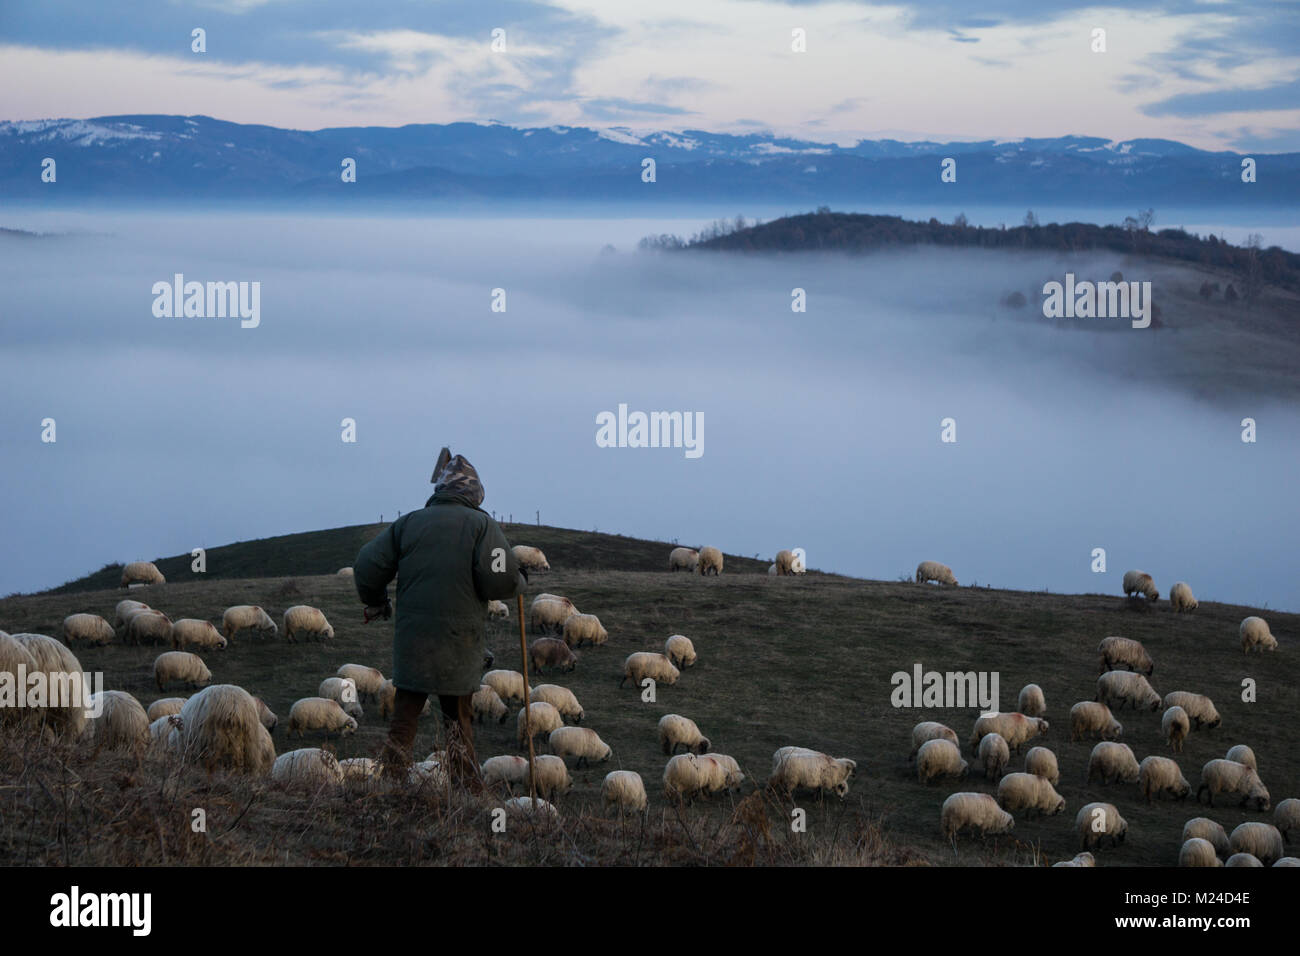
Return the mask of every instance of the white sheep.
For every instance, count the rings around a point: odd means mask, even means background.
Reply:
[[[40,718],[54,735],[74,740],[83,732],[87,718],[86,705],[91,692],[91,686],[80,663],[71,649],[51,636],[34,633],[17,633],[7,637],[3,642],[5,648],[0,655],[16,665],[25,665],[29,682],[38,672],[43,677],[46,694],[45,706],[26,708],[0,706],[0,719],[22,721],[25,714]],[[10,683],[10,694],[20,695],[24,692],[16,683]]]
[[[265,638],[269,635],[273,639],[278,633],[278,627],[274,621],[260,606],[236,605],[226,609],[223,614],[221,632],[230,642],[238,632],[249,629],[257,631],[260,637]]]
[[[1182,691],[1174,691],[1165,695],[1163,702],[1164,707],[1180,706],[1186,713],[1194,729],[1215,728],[1221,723],[1221,718],[1211,699],[1204,695]]]
[[[517,717],[517,740],[520,747],[528,745],[530,732],[534,738],[538,735],[547,735],[564,724],[562,716],[554,706],[544,701],[531,701],[527,709],[521,708]]]
[[[1289,857],[1282,857],[1273,864],[1273,867],[1300,867],[1300,858],[1287,856]]]
[[[381,766],[374,758],[362,757],[354,757],[338,761],[339,766],[345,783],[356,784],[365,783],[374,779],[378,776],[381,770]]]
[[[295,643],[295,635],[300,633],[328,640],[334,638],[334,631],[323,612],[317,608],[306,605],[295,605],[285,611],[283,617],[283,628],[286,640],[291,643]]]
[[[1267,823],[1251,821],[1239,824],[1232,832],[1229,839],[1229,846],[1232,853],[1249,853],[1258,859],[1266,867],[1285,855],[1283,837],[1277,828]]]
[[[255,700],[259,720],[264,727],[269,731],[273,731],[278,723],[278,717],[259,696]]]
[[[787,576],[806,573],[806,568],[800,555],[788,548],[777,552],[774,563],[775,573],[780,576]]]
[[[698,754],[707,753],[711,747],[711,741],[701,733],[695,722],[683,716],[675,714],[666,714],[658,721],[658,735],[663,754],[673,754],[678,746],[682,746],[686,751]]]
[[[696,755],[688,753],[672,756],[666,765],[663,776],[663,792],[666,799],[674,801],[684,799],[689,801],[700,795],[707,780],[706,772],[701,766]]]
[[[151,723],[161,717],[179,714],[186,700],[184,697],[160,698],[152,703],[147,710],[147,718]]]
[[[552,801],[568,792],[573,787],[566,763],[561,757],[550,755],[537,755],[534,762],[534,775],[536,792],[541,796]]]
[[[237,772],[264,774],[270,770],[276,755],[270,734],[260,721],[255,698],[242,688],[227,683],[209,686],[188,699],[177,716],[182,723],[168,738],[169,745],[198,761],[209,771],[221,766]]]
[[[530,571],[550,571],[550,566],[543,552],[535,547],[519,545],[512,548],[513,555],[520,566]]]
[[[168,742],[173,730],[180,730],[183,725],[182,718],[177,714],[159,716],[151,722],[148,729],[150,738],[149,747],[156,749],[165,746]]]
[[[1185,710],[1181,706],[1175,705],[1166,709],[1162,717],[1161,728],[1167,742],[1174,753],[1181,753],[1183,749],[1183,744],[1190,730],[1190,720]]]
[[[1113,847],[1126,839],[1128,824],[1113,804],[1102,802],[1093,802],[1082,807],[1076,816],[1076,829],[1079,834],[1081,849],[1091,850],[1100,847],[1108,837]]]
[[[1237,853],[1230,856],[1224,865],[1227,867],[1262,867],[1265,865],[1251,853]]]
[[[693,666],[697,661],[697,655],[692,641],[683,635],[675,634],[666,639],[664,653],[675,666],[682,669]]]
[[[202,659],[193,653],[178,651],[169,651],[161,654],[155,659],[153,668],[155,680],[159,691],[164,690],[166,684],[179,681],[191,687],[203,687],[210,683],[212,674]]]
[[[602,782],[601,791],[603,804],[607,807],[612,804],[619,808],[620,814],[625,811],[646,812],[648,803],[647,794],[642,776],[635,771],[618,770],[609,772]]]
[[[566,643],[573,647],[580,647],[585,641],[593,646],[604,645],[608,639],[608,633],[596,615],[588,614],[573,614],[565,619],[563,626],[563,637]]]
[[[530,629],[535,632],[561,631],[569,617],[579,613],[575,605],[569,599],[556,596],[539,596],[530,606]]]
[[[770,789],[782,791],[791,796],[799,789],[833,793],[842,799],[849,791],[849,781],[856,769],[856,762],[847,758],[835,758],[823,753],[800,748],[781,748],[774,753],[772,771],[767,785]]]
[[[918,566],[916,572],[916,583],[926,583],[934,581],[941,585],[948,585],[957,586],[958,583],[949,567],[941,563],[932,561],[923,561]]]
[[[570,726],[560,726],[549,733],[548,744],[553,754],[561,758],[576,757],[575,769],[590,765],[591,762],[604,762],[612,756],[612,750],[595,731],[585,728]]]
[[[531,693],[532,699],[546,702],[555,707],[566,720],[571,719],[576,723],[581,723],[584,715],[584,710],[576,697],[571,690],[561,686],[552,684],[543,684],[532,688]]]
[[[547,801],[540,798],[533,799],[528,796],[518,796],[505,801],[503,807],[509,817],[521,817],[527,819],[536,824],[553,822],[559,819],[559,812],[555,806]]]
[[[1231,760],[1242,764],[1258,772],[1257,760],[1253,750],[1248,746],[1241,743],[1230,748],[1225,755],[1225,759]]]
[[[1155,586],[1151,575],[1139,570],[1131,570],[1126,572],[1123,578],[1123,590],[1127,598],[1136,594],[1143,594],[1151,603],[1159,600],[1159,593]]]
[[[1002,777],[998,785],[997,800],[1000,806],[1009,812],[1022,810],[1038,815],[1053,815],[1063,812],[1066,805],[1065,801],[1046,778],[1031,773],[1015,772]]]
[[[339,703],[345,713],[359,720],[363,715],[363,711],[355,681],[349,678],[335,676],[327,678],[320,683],[317,693],[317,697],[330,699]]]
[[[1060,775],[1058,761],[1054,752],[1046,747],[1036,746],[1029,750],[1025,758],[1025,772],[1043,777],[1055,786],[1059,783]]]
[[[503,701],[513,702],[522,704],[525,694],[525,680],[524,675],[517,671],[505,669],[497,669],[486,672],[481,678],[482,684],[488,685],[500,696]]]
[[[340,666],[337,670],[335,676],[350,679],[354,682],[360,700],[377,700],[381,688],[385,679],[383,674],[376,668],[353,663],[347,663]]]
[[[229,642],[210,621],[188,618],[173,621],[171,629],[171,640],[173,648],[183,650],[191,646],[204,650],[225,650]]]
[[[955,745],[959,744],[959,739],[955,732],[942,723],[934,721],[924,721],[916,724],[912,731],[912,748],[908,758],[909,762],[915,758],[921,746],[928,740],[939,738],[949,740]]]
[[[1100,777],[1102,784],[1109,784],[1114,782],[1135,783],[1139,781],[1140,769],[1138,762],[1132,750],[1127,744],[1104,741],[1095,745],[1090,755],[1086,782],[1091,783],[1095,777]]]
[[[528,788],[528,758],[512,755],[500,755],[488,758],[480,767],[483,781],[486,786],[493,786],[504,784],[508,790],[518,787]]]
[[[1122,709],[1127,704],[1135,710],[1140,709],[1155,711],[1161,708],[1161,697],[1142,674],[1128,671],[1108,671],[1097,679],[1097,700],[1117,710]]]
[[[697,570],[701,576],[706,576],[711,573],[716,576],[722,574],[724,563],[723,554],[717,547],[707,546],[700,549]]]
[[[1189,585],[1185,582],[1180,581],[1171,586],[1169,597],[1170,602],[1175,612],[1192,611],[1197,609],[1199,605]]]
[[[698,755],[697,762],[709,783],[708,788],[712,790],[728,790],[738,789],[746,776],[740,769],[738,761],[734,757],[724,754],[711,752],[705,755]]]
[[[1045,697],[1041,688],[1038,684],[1031,683],[1022,688],[1018,697],[1017,711],[1029,717],[1043,717],[1046,713]]]
[[[994,732],[985,735],[980,741],[978,749],[978,755],[984,767],[984,774],[986,779],[1000,779],[1010,761],[1010,750],[1004,738],[999,733]]]
[[[482,722],[490,719],[503,724],[508,716],[508,709],[506,704],[491,686],[486,684],[481,684],[479,690],[472,695],[472,707],[475,721]]]
[[[317,696],[299,699],[290,707],[288,737],[303,737],[307,731],[321,731],[327,736],[335,733],[347,736],[356,732],[358,725],[357,719],[347,714],[336,700]]]
[[[132,612],[128,616],[125,631],[126,644],[171,644],[172,623],[169,617],[162,612],[151,609],[146,609]]]
[[[1263,618],[1256,616],[1250,616],[1242,620],[1239,630],[1243,652],[1247,653],[1256,648],[1261,654],[1264,650],[1275,651],[1278,645],[1276,638],[1272,635],[1267,623]]]
[[[692,573],[696,571],[699,563],[699,553],[693,549],[682,547],[675,547],[669,554],[669,570],[673,572],[684,570]]]
[[[983,836],[1007,833],[1014,829],[1015,823],[1011,814],[1001,808],[993,797],[987,794],[971,792],[957,792],[945,798],[941,811],[941,828],[944,838],[952,842],[964,830],[972,830]]]
[[[304,748],[287,752],[277,757],[271,769],[271,780],[286,786],[302,786],[341,785],[344,781],[344,773],[333,753],[319,748]]]
[[[1018,753],[1025,742],[1036,736],[1046,734],[1049,729],[1049,722],[1041,718],[1028,717],[1020,712],[983,714],[976,719],[971,737],[968,742],[972,755],[976,754],[980,739],[986,734],[995,732],[1000,734],[1006,741],[1010,749]]]
[[[1182,802],[1190,792],[1190,786],[1175,761],[1166,757],[1152,755],[1144,758],[1139,765],[1139,787],[1147,802],[1151,803],[1156,796],[1167,795]]]
[[[133,584],[143,584],[148,585],[165,583],[165,578],[153,562],[129,562],[123,569],[120,581],[120,587],[126,588]]]
[[[1210,843],[1218,855],[1227,856],[1229,848],[1229,840],[1224,827],[1215,821],[1205,817],[1197,817],[1187,821],[1182,832],[1182,838],[1184,842],[1193,838],[1201,838]]]
[[[1053,867],[1096,867],[1095,856],[1087,851],[1076,854],[1071,860],[1062,861],[1052,864]]]
[[[1184,841],[1180,850],[1178,866],[1183,867],[1220,867],[1224,865],[1219,859],[1212,844],[1203,838],[1193,837]]]
[[[1149,677],[1153,674],[1154,666],[1152,659],[1141,642],[1133,639],[1116,636],[1108,636],[1099,643],[1098,650],[1101,656],[1100,661],[1099,672],[1115,669],[1122,665],[1129,670],[1141,673]]]
[[[90,710],[99,711],[98,716],[91,716],[83,732],[90,736],[92,744],[97,751],[101,749],[139,751],[146,747],[150,739],[149,729],[150,721],[142,705],[130,694],[122,691],[113,690],[90,694]]]
[[[1300,799],[1294,798],[1286,798],[1279,802],[1274,812],[1274,824],[1287,840],[1291,839],[1291,830],[1300,831]]]
[[[101,646],[111,643],[116,635],[113,626],[106,620],[98,615],[86,613],[77,613],[65,617],[63,621],[63,640],[70,646],[79,641],[91,646]]]
[[[143,602],[130,599],[125,599],[118,602],[115,609],[115,617],[113,623],[113,629],[124,628],[130,614],[136,611],[150,609],[148,605]]]
[[[487,602],[487,613],[489,620],[509,620],[509,607],[503,601],[497,600],[491,600]]]
[[[920,749],[916,761],[918,781],[924,785],[943,777],[965,778],[969,773],[969,764],[962,758],[959,748],[948,740],[934,739],[924,743]]]
[[[1243,795],[1239,805],[1248,805],[1255,809],[1266,811],[1271,807],[1269,794],[1256,772],[1242,764],[1224,759],[1215,759],[1208,762],[1202,767],[1201,782],[1197,792],[1198,804],[1202,792],[1208,793],[1208,804],[1212,807],[1215,794]]]
[[[1103,739],[1116,739],[1123,735],[1123,726],[1112,714],[1108,706],[1094,701],[1081,701],[1072,706],[1070,713],[1071,721],[1071,742],[1088,737],[1099,737]]]
[[[627,657],[624,663],[624,675],[619,685],[621,688],[626,681],[631,680],[634,687],[639,687],[644,679],[649,678],[660,684],[673,685],[679,679],[680,672],[664,654],[648,652],[635,652]]]

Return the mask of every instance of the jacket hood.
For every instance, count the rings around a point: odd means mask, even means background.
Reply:
[[[452,456],[447,448],[443,448],[431,480],[435,487],[433,496],[429,499],[429,503],[436,499],[444,500],[456,498],[475,508],[480,507],[484,499],[484,489],[477,472],[473,465],[461,455]]]

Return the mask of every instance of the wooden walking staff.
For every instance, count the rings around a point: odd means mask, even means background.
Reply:
[[[534,748],[531,728],[529,673],[529,665],[524,616],[524,600],[522,592],[517,595],[517,601],[521,648],[523,682],[525,731],[528,739],[528,764],[530,797],[535,808],[536,798],[534,767]]]

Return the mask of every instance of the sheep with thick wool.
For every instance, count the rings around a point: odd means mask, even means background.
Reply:
[[[980,740],[978,748],[978,756],[983,766],[986,779],[1000,779],[1004,773],[1010,761],[1010,749],[1005,740],[1000,734],[995,732],[987,734]]]
[[[180,713],[187,698],[181,697],[165,697],[154,701],[147,709],[147,718],[151,723],[161,717],[168,716]]]
[[[120,601],[116,604],[113,625],[115,631],[120,628],[124,628],[131,613],[137,611],[150,609],[146,603],[130,599],[125,599]]]
[[[703,755],[698,755],[698,763],[707,780],[706,789],[711,790],[731,790],[738,789],[745,778],[745,774],[741,770],[738,762],[733,756],[711,752]]]
[[[662,780],[664,797],[670,800],[692,800],[701,794],[707,781],[707,771],[701,766],[697,755],[688,753],[672,756],[665,766]]]
[[[1219,727],[1221,718],[1211,699],[1205,695],[1183,691],[1173,691],[1164,696],[1162,705],[1166,708],[1178,706],[1184,710],[1194,729]]]
[[[682,570],[692,573],[696,571],[699,563],[699,553],[693,549],[682,547],[676,547],[670,552],[668,565],[671,572]]]
[[[308,732],[320,732],[326,735],[337,734],[345,736],[355,733],[358,728],[358,720],[347,714],[337,700],[318,696],[298,699],[290,708],[288,734],[290,738],[296,736],[302,738]]]
[[[1213,798],[1218,794],[1241,795],[1240,805],[1263,811],[1270,809],[1271,804],[1268,792],[1256,772],[1242,764],[1224,759],[1213,759],[1202,766],[1200,786],[1197,791],[1197,800],[1199,804],[1202,792],[1207,794],[1209,806],[1213,806]]]
[[[939,562],[931,561],[923,561],[917,566],[915,578],[917,583],[926,583],[934,581],[941,585],[957,586],[958,583],[949,567]]]
[[[1169,599],[1174,612],[1195,611],[1199,605],[1190,587],[1186,582],[1178,581],[1170,588]]]
[[[1086,782],[1090,783],[1098,777],[1104,785],[1116,782],[1133,783],[1139,782],[1140,770],[1138,762],[1132,750],[1127,744],[1103,741],[1095,745],[1090,755]]]
[[[1055,786],[1059,783],[1060,774],[1058,761],[1054,752],[1047,747],[1035,746],[1028,751],[1025,758],[1025,772],[1042,777]]]
[[[550,566],[545,555],[540,549],[531,546],[517,545],[512,548],[513,555],[519,565],[529,571],[550,571]]]
[[[1219,867],[1223,866],[1212,844],[1203,838],[1193,837],[1184,841],[1179,853],[1178,867]]]
[[[172,620],[164,613],[150,608],[132,612],[128,618],[125,630],[125,641],[129,644],[172,644]]]
[[[789,549],[784,549],[776,553],[774,564],[777,576],[790,576],[806,573],[806,568],[800,555]]]
[[[487,602],[487,615],[489,620],[509,620],[509,607],[503,601],[497,600],[491,600]]]
[[[202,659],[193,653],[181,651],[169,651],[161,654],[155,659],[153,667],[155,681],[159,691],[163,691],[168,683],[181,682],[190,687],[204,687],[212,681],[212,674]]]
[[[1049,722],[1041,718],[1030,717],[1017,712],[980,715],[975,721],[971,737],[968,742],[972,755],[977,754],[977,748],[981,738],[989,733],[999,733],[1012,751],[1019,753],[1024,743],[1036,736],[1046,734],[1049,729]]]
[[[823,753],[802,748],[782,748],[774,753],[773,764],[768,783],[770,789],[782,791],[791,796],[800,789],[812,791],[833,793],[842,799],[849,793],[849,781],[856,769],[856,761],[846,758],[836,758]]]
[[[489,719],[499,723],[504,723],[508,717],[508,709],[506,704],[493,688],[487,684],[481,684],[479,690],[473,694],[471,703],[475,722],[483,722]]]
[[[1079,834],[1081,849],[1091,850],[1101,847],[1107,839],[1113,847],[1124,841],[1127,834],[1128,824],[1113,804],[1102,802],[1092,802],[1081,808],[1076,816],[1076,829]]]
[[[504,801],[503,808],[509,817],[523,818],[535,824],[541,824],[552,823],[558,820],[560,815],[558,810],[552,803],[540,798],[533,799],[528,796],[517,796]]]
[[[1281,858],[1275,862],[1274,861],[1273,867],[1300,867],[1300,858],[1287,856]]]
[[[487,786],[505,785],[508,791],[518,787],[528,788],[528,761],[525,757],[513,755],[500,755],[488,758],[480,767],[483,783]]]
[[[962,758],[959,748],[948,740],[934,739],[924,743],[918,753],[916,763],[918,780],[923,786],[944,777],[965,778],[969,773],[969,764]]]
[[[1125,573],[1122,585],[1125,596],[1130,597],[1137,594],[1141,594],[1150,602],[1156,602],[1159,598],[1159,593],[1155,586],[1151,575],[1139,570],[1130,570]]]
[[[1071,723],[1071,742],[1090,737],[1098,737],[1104,739],[1116,739],[1123,734],[1123,726],[1112,714],[1108,706],[1094,701],[1081,701],[1072,706],[1070,713]]]
[[[547,633],[561,631],[568,618],[580,612],[571,600],[566,597],[545,593],[536,597],[530,607],[529,618],[529,626],[532,631]]]
[[[490,687],[499,695],[502,700],[522,704],[525,696],[525,680],[524,675],[517,671],[505,669],[497,669],[486,672],[481,679],[482,683]]]
[[[278,717],[260,697],[256,697],[255,701],[257,708],[259,720],[268,731],[273,731],[278,723]]]
[[[1008,833],[1014,829],[1015,823],[1013,816],[1001,807],[993,797],[987,794],[971,792],[958,792],[946,797],[941,809],[941,831],[945,839],[952,841],[963,831],[970,830],[984,836]]]
[[[666,639],[664,653],[673,664],[679,668],[685,668],[693,666],[697,661],[697,655],[692,641],[683,635],[675,634]]]
[[[947,739],[955,745],[959,745],[959,739],[956,733],[943,723],[934,721],[924,721],[916,724],[912,731],[912,746],[909,756],[909,762],[915,758],[921,746],[927,741],[933,739]]]
[[[150,740],[149,726],[150,722],[143,707],[133,695],[122,691],[112,690],[90,695],[90,710],[99,712],[98,716],[91,716],[83,732],[90,737],[95,749],[123,750],[137,752],[145,748]]]
[[[1256,616],[1250,616],[1242,620],[1239,630],[1243,652],[1248,653],[1255,649],[1261,653],[1266,650],[1275,651],[1278,645],[1276,638],[1272,635],[1267,623],[1263,618]]]
[[[366,757],[354,757],[338,761],[339,767],[342,773],[344,782],[351,784],[363,784],[375,779],[381,771],[381,766],[375,759]]]
[[[169,744],[173,730],[179,731],[184,723],[178,714],[162,715],[150,722],[148,730],[150,739],[149,747],[156,750],[164,747]]]
[[[318,688],[317,697],[335,700],[343,709],[345,713],[359,720],[363,715],[363,709],[359,699],[359,693],[354,679],[336,676],[327,678],[321,682]]]
[[[346,566],[338,569],[335,576],[351,579],[355,577],[354,568],[351,566]]]
[[[652,679],[658,684],[674,685],[680,676],[680,672],[664,654],[649,652],[637,652],[628,656],[624,663],[624,675],[619,685],[620,688],[630,679],[635,687],[639,687],[642,681],[648,678]]]
[[[557,709],[548,702],[540,701],[531,701],[527,709],[521,708],[517,717],[517,743],[522,747],[527,746],[530,732],[533,737],[549,735],[552,731],[564,725],[563,718]]]
[[[584,711],[576,696],[567,688],[552,684],[542,684],[531,689],[531,696],[533,700],[544,701],[554,706],[564,719],[571,720],[575,723],[581,723],[584,715]]]
[[[1051,864],[1054,867],[1095,867],[1096,865],[1094,854],[1085,851],[1075,855],[1072,859]]]
[[[1155,711],[1161,708],[1161,697],[1142,674],[1128,671],[1108,671],[1097,679],[1097,693],[1096,700],[1117,710],[1123,709],[1126,704],[1135,710],[1142,709]]]
[[[228,641],[211,622],[199,619],[186,618],[173,621],[171,629],[171,642],[174,649],[183,650],[189,647],[195,647],[201,650],[226,650]]]
[[[335,676],[350,679],[354,682],[359,698],[363,701],[368,699],[373,701],[377,699],[385,678],[381,671],[373,667],[352,663],[347,663],[340,666],[337,670]]]
[[[1279,802],[1274,812],[1274,824],[1283,835],[1286,840],[1290,841],[1292,831],[1300,832],[1300,799],[1294,798],[1286,798]]]
[[[36,672],[43,675],[48,695],[45,706],[37,708],[0,707],[0,720],[8,716],[12,721],[22,721],[25,715],[44,721],[52,733],[72,739],[81,736],[87,719],[86,708],[91,692],[90,684],[83,678],[84,671],[73,651],[61,642],[47,635],[34,633],[17,633],[7,637],[4,642],[8,649],[3,655],[12,665],[25,664],[29,681]],[[16,675],[18,670],[2,667]]]
[[[1153,660],[1140,641],[1119,636],[1108,636],[1099,643],[1098,650],[1100,657],[1099,673],[1115,669],[1122,666],[1128,670],[1151,676],[1154,670]]]
[[[604,762],[612,756],[612,750],[593,729],[571,726],[559,726],[549,733],[548,744],[553,754],[563,759],[575,757],[575,768],[580,768],[594,762]]]
[[[1228,867],[1262,867],[1265,865],[1251,853],[1235,853],[1230,856],[1223,866]]]
[[[1225,759],[1231,760],[1242,764],[1257,772],[1258,772],[1257,760],[1253,750],[1248,746],[1241,743],[1230,748],[1225,755]]]
[[[694,721],[678,714],[666,714],[658,721],[658,735],[663,754],[673,754],[679,745],[689,752],[700,754],[707,753],[711,748],[711,741],[702,734]]]
[[[1054,788],[1050,781],[1043,777],[1031,773],[1016,772],[1005,775],[998,783],[997,801],[1001,807],[1009,812],[1022,810],[1035,815],[1054,815],[1064,811],[1066,804],[1064,799]]]
[[[534,640],[528,647],[528,655],[532,671],[539,674],[543,673],[547,670],[559,670],[566,673],[571,672],[576,668],[577,657],[569,646],[563,639],[544,637]]]
[[[1251,821],[1239,824],[1231,833],[1229,839],[1229,848],[1232,853],[1250,853],[1266,866],[1285,856],[1283,836],[1275,826],[1264,822]]]
[[[697,570],[702,577],[711,574],[716,576],[722,573],[724,565],[723,555],[719,548],[707,546],[700,549]]]
[[[584,642],[596,646],[604,645],[608,640],[608,632],[603,626],[596,615],[588,614],[573,614],[564,621],[563,628],[563,640],[571,647],[580,647]]]
[[[336,786],[344,783],[344,772],[332,752],[318,748],[303,748],[284,753],[275,758],[271,771],[271,780],[287,787],[305,787]]]
[[[235,605],[227,608],[223,614],[221,631],[228,641],[233,640],[234,636],[242,630],[255,630],[262,639],[273,638],[280,632],[278,626],[262,607],[253,605]]]
[[[1032,683],[1022,688],[1018,696],[1018,704],[1017,711],[1029,717],[1043,717],[1046,713],[1046,706],[1044,694],[1039,685]]]
[[[79,641],[89,646],[101,646],[111,643],[116,636],[113,626],[106,620],[98,615],[86,613],[76,613],[64,618],[62,628],[64,642],[71,646]]]
[[[152,585],[165,583],[166,579],[153,562],[135,561],[124,566],[120,580],[120,587],[126,588],[134,584]]]
[[[274,745],[269,732],[260,721],[255,698],[241,687],[228,684],[210,685],[186,700],[178,717],[182,725],[169,735],[169,744],[209,770],[220,767],[236,772],[261,775],[268,772],[276,758]]]
[[[569,792],[572,787],[571,777],[564,759],[558,756],[544,754],[536,756],[534,762],[534,775],[536,791],[539,796],[552,801]]]
[[[1226,856],[1229,851],[1229,841],[1228,836],[1223,826],[1215,821],[1205,817],[1197,817],[1189,820],[1185,823],[1182,833],[1182,838],[1184,842],[1194,838],[1203,839],[1210,843],[1216,853],[1221,856]]]
[[[1167,708],[1162,716],[1161,726],[1163,734],[1172,751],[1176,753],[1182,752],[1184,742],[1190,731],[1191,723],[1186,711],[1180,706],[1174,705]]]
[[[334,639],[334,630],[321,610],[307,605],[295,605],[285,611],[283,617],[283,627],[285,638],[289,643],[296,643],[296,635],[301,634],[326,640]]]
[[[643,812],[647,811],[648,799],[644,782],[640,774],[634,771],[617,770],[609,772],[602,781],[601,792],[603,805],[607,807],[611,805],[617,806],[620,812],[629,811]]]
[[[1151,755],[1144,758],[1139,765],[1139,787],[1147,803],[1151,803],[1156,798],[1166,795],[1181,802],[1190,792],[1190,786],[1175,761],[1167,757]]]

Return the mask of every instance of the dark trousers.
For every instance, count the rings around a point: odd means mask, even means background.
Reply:
[[[438,695],[447,744],[447,771],[453,782],[477,790],[481,788],[481,780],[473,743],[472,722],[473,718],[472,695]],[[381,759],[387,773],[404,776],[413,759],[413,749],[418,727],[418,719],[429,695],[397,688],[395,696],[394,710],[388,739]]]

